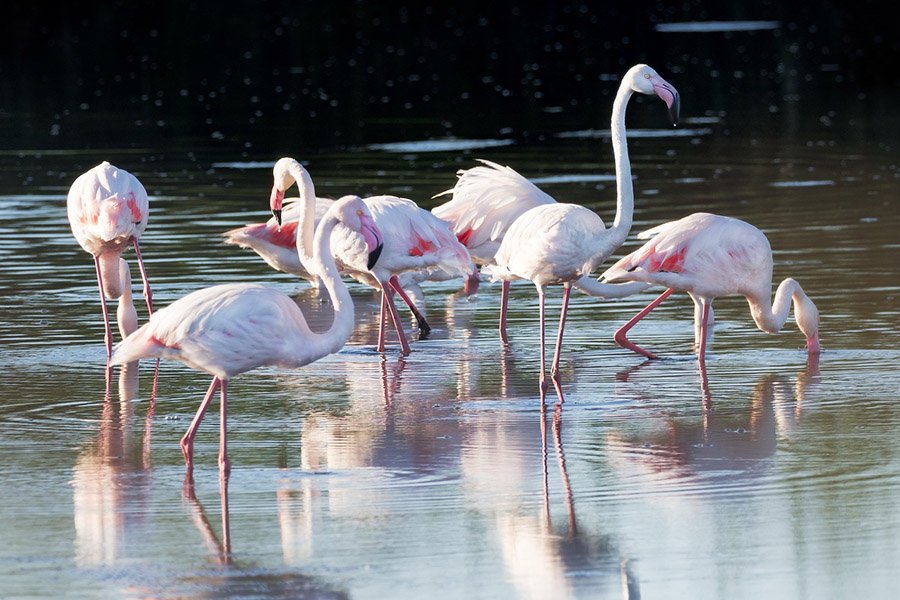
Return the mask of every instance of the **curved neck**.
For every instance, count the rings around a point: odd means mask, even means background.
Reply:
[[[610,230],[616,248],[623,244],[631,229],[634,203],[634,194],[633,183],[627,144],[625,120],[627,104],[633,94],[632,90],[626,78],[620,86],[614,102],[611,120],[611,137],[614,153],[617,188],[617,210],[614,222]]]
[[[763,297],[747,297],[753,319],[759,329],[768,333],[776,333],[783,328],[789,314],[792,301],[795,307],[795,317],[799,324],[801,320],[801,313],[809,309],[811,302],[796,280],[789,278],[780,283],[775,294],[774,300],[770,305],[768,293]]]
[[[313,273],[312,269],[314,262],[313,250],[315,230],[315,219],[316,199],[314,185],[307,171],[298,163],[292,163],[289,173],[295,180],[298,186],[301,210],[301,214],[297,229],[296,247],[301,264],[309,273]]]
[[[315,250],[311,264],[312,272],[320,276],[328,292],[334,311],[334,319],[329,329],[317,336],[327,354],[336,352],[342,348],[353,332],[355,319],[353,303],[349,292],[339,273],[330,249],[330,240],[331,234],[338,221],[336,216],[328,214],[320,223],[316,230],[315,237],[312,244]]]

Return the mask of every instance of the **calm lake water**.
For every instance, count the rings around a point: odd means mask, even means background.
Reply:
[[[427,314],[434,331],[402,359],[394,347],[375,353],[378,297],[353,283],[358,329],[344,350],[299,371],[258,370],[233,381],[229,439],[233,475],[221,488],[216,463],[218,432],[213,414],[197,436],[194,490],[182,489],[184,466],[178,444],[210,380],[178,363],[146,364],[105,375],[100,309],[92,263],[68,231],[65,206],[66,189],[78,174],[105,159],[138,175],[151,195],[151,220],[141,244],[158,307],[201,287],[223,282],[259,280],[291,295],[323,329],[331,317],[304,283],[271,271],[253,253],[221,244],[221,231],[266,218],[273,160],[288,152],[306,164],[321,195],[396,193],[432,207],[431,196],[452,186],[455,171],[482,157],[513,166],[562,201],[585,204],[611,223],[615,209],[612,153],[598,117],[595,131],[565,128],[526,143],[515,137],[316,150],[284,149],[277,154],[225,151],[210,140],[169,138],[164,150],[128,146],[94,151],[17,148],[0,154],[0,502],[0,597],[193,598],[319,597],[386,598],[891,598],[900,593],[896,572],[900,559],[900,327],[900,214],[897,209],[898,155],[895,148],[851,128],[808,134],[786,126],[754,129],[733,115],[689,114],[679,129],[662,131],[662,108],[645,102],[630,108],[638,124],[629,141],[637,195],[634,232],[700,210],[745,218],[765,231],[775,252],[775,279],[798,279],[821,310],[821,359],[808,361],[795,323],[773,337],[755,329],[743,298],[718,299],[715,347],[708,361],[709,398],[705,398],[692,354],[692,305],[686,296],[673,296],[632,332],[631,338],[667,357],[651,363],[612,344],[612,332],[654,296],[651,292],[611,303],[574,293],[561,365],[566,405],[539,412],[536,295],[531,284],[513,285],[509,349],[503,349],[496,333],[499,286],[487,283],[472,302],[456,295],[459,281],[427,286]],[[551,300],[549,331],[555,327],[558,290]]]

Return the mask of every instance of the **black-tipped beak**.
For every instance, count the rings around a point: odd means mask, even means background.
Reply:
[[[673,126],[677,125],[679,117],[680,111],[680,95],[675,91],[674,98],[669,108],[670,116],[671,117]]]
[[[367,268],[370,270],[375,266],[381,253],[383,248],[383,244],[379,243],[374,250],[369,253],[368,257]]]
[[[281,226],[282,222],[282,211],[281,209],[277,209],[272,211],[278,225]]]

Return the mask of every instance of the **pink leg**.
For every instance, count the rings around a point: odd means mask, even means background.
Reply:
[[[540,338],[540,375],[539,379],[541,406],[541,411],[545,411],[545,398],[547,387],[545,371],[545,359],[544,354],[545,344],[544,317],[545,319],[544,298],[544,293],[542,287],[537,286],[539,301]]]
[[[220,448],[218,460],[221,474],[227,475],[230,473],[231,467],[227,454],[227,392],[228,380],[221,380],[220,385],[221,390],[220,401]]]
[[[143,282],[143,295],[148,308],[148,314],[152,315],[153,310],[152,307],[152,294],[147,277],[145,268],[140,251],[137,239],[133,239],[133,244],[139,268]]]
[[[501,301],[500,312],[499,331],[501,340],[503,344],[508,344],[508,339],[506,329],[506,325],[508,309],[508,301],[510,282],[508,281],[503,281],[501,291]]]
[[[377,352],[384,352],[385,348],[385,330],[388,310],[387,303],[386,294],[382,291],[381,298],[379,325],[379,329],[377,347]]]
[[[705,369],[705,357],[707,342],[707,338],[708,320],[711,303],[708,299],[701,298],[702,310],[702,320],[700,326],[700,335],[698,355],[699,363],[702,369]]]
[[[203,417],[220,382],[219,377],[214,377],[206,394],[196,414],[184,436],[182,438],[180,444],[185,461],[188,473],[192,473],[193,465],[192,457],[193,451],[193,441]]]
[[[107,306],[99,260],[99,256],[95,256],[94,259],[97,278],[99,288],[105,331],[104,337],[108,359],[111,355],[112,351],[112,337]]]
[[[557,393],[560,405],[564,402],[559,372],[559,363],[568,305],[571,288],[565,284],[558,331],[553,362],[551,368],[551,378]]]
[[[425,334],[429,333],[431,329],[425,318],[400,285],[399,279],[395,274],[390,278],[389,283],[411,310],[417,321],[420,332]]]
[[[393,300],[393,290],[388,286],[383,286],[383,293],[386,297],[386,305],[398,336],[398,339],[401,346],[401,351],[404,355],[408,355],[410,352],[410,348],[404,332],[401,319]]]
[[[670,288],[665,291],[618,330],[614,333],[614,339],[617,344],[625,348],[629,349],[650,359],[654,359],[659,358],[655,354],[638,346],[627,339],[626,335],[629,330],[662,302],[666,298],[675,291]]]

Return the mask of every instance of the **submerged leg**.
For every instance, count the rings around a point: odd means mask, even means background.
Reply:
[[[560,405],[564,402],[559,371],[559,364],[562,342],[564,331],[571,288],[567,283],[564,290],[557,337],[553,362],[551,368],[551,378],[557,393]]]
[[[614,339],[617,344],[625,348],[629,349],[646,357],[652,359],[659,358],[655,354],[638,346],[627,339],[627,332],[665,299],[675,291],[670,288],[665,291],[614,333]]]
[[[143,295],[147,305],[149,315],[152,315],[153,310],[152,307],[152,294],[147,277],[145,268],[140,251],[138,241],[135,237],[133,244],[139,268],[143,282]]]
[[[180,444],[188,473],[192,472],[193,466],[192,456],[193,452],[193,441],[203,417],[220,382],[219,377],[214,377],[204,398],[188,429],[182,438]]]
[[[506,325],[508,309],[508,301],[510,282],[508,281],[503,281],[501,289],[501,304],[500,309],[499,332],[501,340],[503,344],[508,344],[508,339],[506,329]]]
[[[107,358],[111,357],[112,349],[112,337],[107,306],[102,277],[99,256],[94,256],[96,274],[100,293],[101,304],[105,330],[104,337],[107,353]]]
[[[389,281],[390,286],[395,290],[410,309],[417,321],[420,332],[425,334],[429,333],[431,329],[425,318],[415,304],[409,297],[403,289],[397,276],[398,275],[392,275]]]

